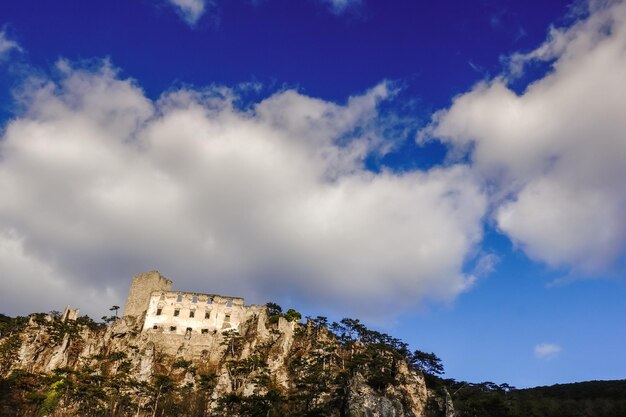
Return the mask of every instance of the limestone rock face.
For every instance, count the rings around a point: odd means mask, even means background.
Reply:
[[[428,417],[455,417],[455,408],[451,397],[445,386],[439,390],[427,389],[427,400],[425,416]]]
[[[406,382],[397,386],[389,386],[382,395],[367,384],[362,375],[356,374],[351,380],[349,400],[349,417],[402,417],[406,416],[417,417],[425,415],[425,411],[428,394],[423,376],[410,371],[405,362],[399,362],[399,378]]]
[[[401,402],[395,395],[388,396],[382,396],[377,393],[369,386],[361,375],[357,374],[352,379],[350,389],[348,413],[349,417],[396,417],[413,416],[415,415],[406,413]]]
[[[15,393],[17,405],[0,405],[0,415],[15,416],[22,415],[61,416],[103,415],[144,417],[151,416],[244,416],[251,409],[265,410],[263,416],[299,416],[309,412],[332,417],[413,417],[446,415],[427,411],[427,403],[431,400],[422,375],[409,367],[404,360],[393,359],[393,371],[387,383],[375,387],[371,382],[376,376],[370,364],[355,365],[357,356],[367,349],[363,343],[354,343],[348,350],[327,327],[287,321],[284,317],[269,317],[265,311],[247,318],[236,330],[188,335],[143,331],[141,320],[135,317],[122,317],[106,327],[81,318],[76,321],[67,321],[42,315],[33,316],[29,322],[9,335],[0,335],[0,378],[7,380],[28,375],[34,380],[28,390],[41,393],[39,402],[28,400],[36,394]],[[19,398],[23,398],[27,405],[20,409]],[[93,391],[93,398],[85,396]]]

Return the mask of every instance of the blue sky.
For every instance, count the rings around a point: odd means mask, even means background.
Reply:
[[[22,1],[0,5],[0,313],[19,314],[63,308],[67,302],[98,318],[123,300],[132,274],[157,268],[181,289],[242,295],[250,302],[275,301],[313,315],[354,316],[441,357],[450,378],[528,386],[585,380],[625,378],[626,361],[624,256],[626,252],[626,163],[626,123],[622,116],[626,103],[626,5],[620,1],[460,1],[304,0]]]

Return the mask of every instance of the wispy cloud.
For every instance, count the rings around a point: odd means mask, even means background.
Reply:
[[[209,3],[207,0],[168,0],[176,9],[181,17],[186,22],[191,26],[195,26],[199,20],[203,15],[206,11]]]
[[[183,20],[192,27],[196,25],[205,13],[213,6],[218,4],[221,0],[166,0],[175,8]],[[364,0],[313,0],[324,4],[330,12],[336,15],[342,15],[351,10],[355,10],[363,5]]]
[[[534,354],[536,358],[541,359],[551,359],[556,357],[561,353],[561,348],[558,344],[550,343],[539,343],[534,348]]]
[[[364,0],[320,0],[328,6],[329,10],[335,14],[339,15],[344,13],[349,10],[362,6]]]
[[[3,29],[0,33],[0,60],[6,57],[13,51],[21,51],[22,49],[16,41],[9,39],[5,31]]]
[[[494,253],[486,253],[481,255],[478,259],[474,268],[473,275],[479,278],[487,277],[488,276],[495,271],[497,265],[500,261],[500,257]]]

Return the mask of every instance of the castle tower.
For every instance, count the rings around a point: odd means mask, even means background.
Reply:
[[[164,277],[157,271],[149,271],[151,272],[141,273],[134,276],[129,292],[123,316],[141,316],[146,312],[149,305],[151,293],[155,291],[170,291],[172,286],[172,282]]]

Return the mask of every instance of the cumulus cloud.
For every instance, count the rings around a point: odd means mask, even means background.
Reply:
[[[473,168],[490,190],[496,225],[533,258],[554,266],[569,266],[580,272],[591,275],[608,271],[621,262],[626,251],[626,182],[626,119],[623,112],[626,107],[626,53],[626,2],[593,2],[588,17],[567,28],[551,30],[548,40],[534,51],[515,55],[513,70],[495,79],[479,83],[470,91],[455,98],[451,107],[436,114],[431,125],[420,134],[419,139],[437,138],[451,145],[457,155],[469,154]],[[529,63],[537,60],[552,62],[550,71],[518,94],[509,87],[508,81]]]
[[[244,111],[236,107],[237,95],[233,89],[217,88],[201,91],[182,89],[168,92],[156,101],[149,100],[133,80],[121,79],[107,63],[95,70],[77,69],[62,61],[62,79],[33,83],[20,97],[26,112],[7,123],[0,144],[0,277],[0,304],[5,310],[23,312],[73,303],[92,313],[123,301],[132,274],[157,267],[182,289],[244,295],[261,302],[283,297],[322,309],[363,314],[393,313],[426,300],[450,300],[470,286],[474,278],[464,273],[464,264],[480,242],[486,199],[466,166],[461,165],[422,172],[369,172],[364,159],[389,147],[378,113],[378,104],[392,93],[385,82],[341,105],[302,95],[294,90],[280,91]]]
[[[556,357],[561,353],[561,348],[558,344],[550,343],[539,343],[534,348],[534,354],[536,358],[543,359],[551,359]]]
[[[207,8],[207,0],[168,0],[170,4],[176,8],[180,15],[189,25],[194,26],[202,16],[205,12]]]
[[[9,39],[9,38],[3,29],[0,33],[0,61],[7,56],[13,51],[21,51],[22,49],[16,41]]]

